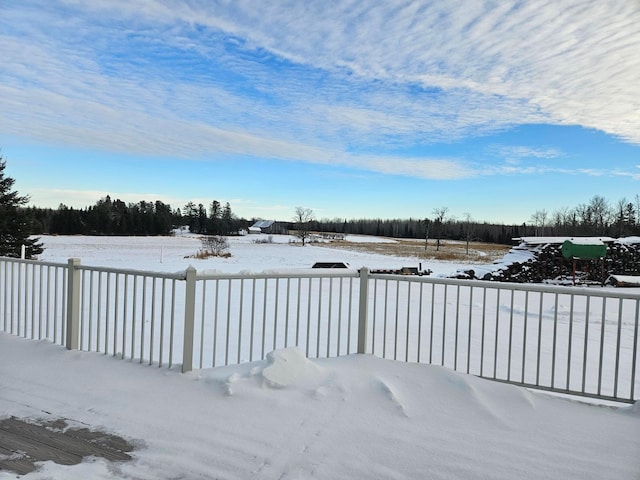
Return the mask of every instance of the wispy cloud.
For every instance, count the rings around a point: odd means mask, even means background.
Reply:
[[[360,77],[401,84],[417,83],[426,88],[458,89],[460,113],[464,116],[466,95],[473,92],[485,95],[488,102],[497,103],[492,110],[500,110],[500,99],[523,102],[523,123],[537,114],[557,123],[582,125],[599,129],[639,143],[640,135],[634,125],[638,119],[638,75],[640,64],[637,47],[640,42],[640,5],[636,2],[560,2],[535,0],[526,2],[414,2],[407,4],[341,1],[327,7],[325,2],[279,2],[257,11],[253,2],[234,2],[232,9],[210,14],[203,12],[203,22],[218,26],[222,16],[231,26],[228,31],[249,40],[252,44],[296,62],[302,62],[327,71],[344,68]]]
[[[488,176],[503,175],[521,176],[526,175],[540,175],[550,174],[568,176],[601,177],[626,177],[635,180],[640,180],[640,174],[633,172],[616,168],[607,169],[603,168],[575,168],[557,167],[545,165],[531,165],[506,164],[500,165],[481,166],[475,171],[479,174]]]
[[[434,179],[467,178],[483,171],[463,160],[400,155],[394,150],[496,132],[523,123],[551,123],[589,126],[640,144],[640,57],[636,51],[640,41],[640,6],[635,2],[559,2],[536,0],[525,2],[370,2],[352,1],[214,2],[97,0],[91,3],[72,0],[56,2],[29,2],[6,8],[0,38],[2,81],[0,88],[0,128],[7,133],[46,141],[145,154],[200,158],[241,155],[348,166],[365,170]],[[552,148],[510,147],[502,151],[503,157],[549,159],[557,152]],[[366,155],[374,150],[386,150],[388,154]]]
[[[507,146],[503,145],[492,145],[487,149],[490,154],[495,157],[504,159],[505,163],[516,165],[525,160],[542,160],[562,158],[566,158],[567,154],[556,148],[550,147],[537,147],[517,145],[511,145]]]
[[[509,158],[556,158],[562,156],[563,154],[560,150],[553,148],[544,148],[521,146],[511,146],[507,147],[501,147],[500,151],[503,156]]]

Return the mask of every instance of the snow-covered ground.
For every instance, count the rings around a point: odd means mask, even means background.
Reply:
[[[198,236],[189,234],[170,237],[95,237],[73,236],[41,236],[46,251],[38,258],[45,261],[66,263],[69,258],[79,257],[83,264],[168,272],[182,271],[191,265],[200,270],[216,270],[221,272],[234,273],[249,271],[254,272],[295,268],[311,268],[315,262],[346,262],[353,268],[367,267],[371,269],[389,269],[407,266],[418,266],[419,260],[415,258],[406,258],[352,251],[309,244],[304,247],[294,243],[295,237],[284,235],[249,235],[229,238],[229,258],[196,259],[191,257],[202,247]],[[474,268],[474,265],[451,262],[430,261],[423,264],[423,268],[429,268],[436,274],[450,274],[462,268]],[[347,236],[346,239],[356,242],[390,242],[391,240],[377,237]],[[260,243],[269,239],[272,243]]]
[[[43,419],[67,418],[71,426],[88,426],[121,435],[136,444],[132,462],[113,463],[91,458],[77,466],[61,466],[48,461],[24,479],[243,479],[248,478],[397,479],[422,478],[445,479],[597,479],[640,478],[640,406],[607,406],[583,403],[456,373],[441,367],[383,360],[366,354],[329,359],[307,359],[294,348],[275,351],[267,360],[182,374],[94,353],[68,351],[59,346],[0,334],[0,416]],[[229,259],[196,260],[188,257],[201,247],[196,237],[166,238],[44,237],[44,260],[65,262],[68,257],[79,257],[83,264],[170,271],[182,270],[190,264],[199,269],[233,272],[308,267],[317,261],[346,261],[354,267],[389,268],[415,264],[415,260],[333,250],[322,247],[294,247],[286,243],[254,244],[252,236],[232,240]],[[445,275],[462,267],[458,264],[429,262],[428,268]],[[0,479],[16,478],[9,472],[0,472]]]

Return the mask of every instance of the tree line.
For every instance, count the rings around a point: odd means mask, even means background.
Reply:
[[[373,235],[400,238],[471,240],[510,245],[514,238],[530,236],[608,236],[613,237],[640,236],[640,196],[636,195],[633,200],[622,198],[614,203],[597,194],[588,203],[580,204],[574,207],[561,207],[552,212],[541,210],[535,211],[527,223],[509,225],[492,223],[474,220],[468,213],[461,220],[447,214],[447,207],[433,208],[430,217],[402,219],[336,219],[311,222],[310,229],[319,232],[333,232],[347,234]]]
[[[423,219],[412,218],[406,219],[341,219],[314,221],[310,223],[310,230],[322,233],[334,232],[343,234],[366,235],[413,239],[429,239],[435,242],[440,239],[481,241],[490,243],[511,244],[513,238],[526,235],[528,228],[518,225],[509,225],[445,218],[441,220],[429,218]]]
[[[596,194],[588,203],[580,204],[574,208],[562,207],[552,212],[544,210],[538,210],[532,214],[529,227],[530,235],[543,236],[547,235],[560,236],[603,236],[620,237],[640,235],[640,195],[636,195],[633,199],[622,198],[612,203],[603,197]]]
[[[230,204],[227,201],[223,206],[218,200],[213,200],[208,209],[202,204],[195,205],[193,202],[188,202],[181,212],[177,210],[175,219],[178,225],[187,226],[191,232],[203,234],[218,235],[228,235],[237,234],[240,230],[245,229],[249,226],[250,222],[248,220],[240,218],[233,214]]]
[[[623,236],[640,235],[640,196],[631,201],[623,198],[612,204],[602,196],[594,196],[590,202],[572,208],[562,207],[550,213],[545,210],[539,210],[533,213],[529,221],[516,225],[507,225],[474,220],[467,214],[461,220],[447,214],[449,209],[442,207],[432,209],[430,217],[420,218],[372,219],[326,219],[318,220],[309,215],[305,220],[305,230],[312,232],[369,235],[402,238],[469,240],[503,244],[511,244],[514,238],[525,236]],[[174,228],[187,227],[194,233],[216,235],[233,235],[246,228],[256,220],[236,217],[229,204],[213,200],[208,207],[201,203],[188,202],[184,207],[174,209],[161,201],[128,203],[106,196],[91,206],[81,209],[75,209],[61,204],[57,209],[46,209],[34,207],[22,207],[32,220],[33,234],[137,235],[168,235]],[[297,212],[290,221],[280,222],[285,230],[297,231],[301,225]]]
[[[202,204],[196,205],[191,201],[182,209],[175,209],[159,200],[154,202],[142,201],[135,203],[126,203],[118,199],[113,200],[108,195],[89,207],[78,209],[61,204],[57,209],[30,207],[25,210],[32,221],[33,234],[38,235],[46,234],[69,235],[79,234],[86,235],[168,235],[176,228],[188,226],[192,232],[203,234],[228,235],[236,234],[242,228],[246,228],[247,221],[235,217],[228,202],[223,206],[214,199],[208,211]]]

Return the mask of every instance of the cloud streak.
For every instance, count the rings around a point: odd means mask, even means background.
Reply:
[[[279,2],[256,12],[253,2],[234,2],[233,10],[220,12],[230,33],[246,38],[253,44],[295,62],[302,62],[327,71],[345,68],[359,77],[402,84],[417,83],[427,88],[458,89],[462,106],[469,91],[485,95],[490,102],[502,97],[520,102],[554,122],[592,127],[640,144],[640,135],[637,130],[640,59],[636,50],[640,42],[640,5],[636,2],[562,2],[535,0],[524,2],[473,2],[465,1],[392,3],[340,1],[327,6],[324,2]],[[201,11],[204,22],[216,27],[221,24],[218,18]],[[525,123],[531,113],[523,108]]]
[[[640,145],[640,57],[636,52],[640,41],[640,8],[636,2],[467,2],[387,2],[325,1],[256,3],[247,1],[215,2],[97,0],[90,3],[69,0],[65,2],[24,2],[22,9],[10,7],[2,26],[0,65],[4,78],[0,88],[0,127],[5,133],[52,143],[94,147],[138,154],[212,159],[234,155],[340,165],[381,173],[433,179],[465,178],[505,169],[474,165],[466,159],[397,152],[420,146],[425,152],[431,144],[498,132],[519,124],[551,123],[595,128]],[[553,159],[555,150],[510,147],[502,157]]]

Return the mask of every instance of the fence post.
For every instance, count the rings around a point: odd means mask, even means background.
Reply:
[[[193,367],[193,353],[194,331],[195,302],[196,288],[196,276],[197,272],[194,267],[189,266],[186,271],[185,301],[184,324],[183,351],[182,374],[191,371]]]
[[[358,329],[358,338],[357,353],[362,354],[366,353],[367,337],[368,304],[368,293],[369,271],[367,267],[362,267],[359,272],[360,278],[359,306]]]
[[[80,259],[76,258],[72,258],[68,260],[67,283],[67,307],[66,330],[66,348],[69,350],[77,350],[79,343],[80,301],[80,288],[81,284],[80,277],[81,273],[79,268],[80,264]]]

